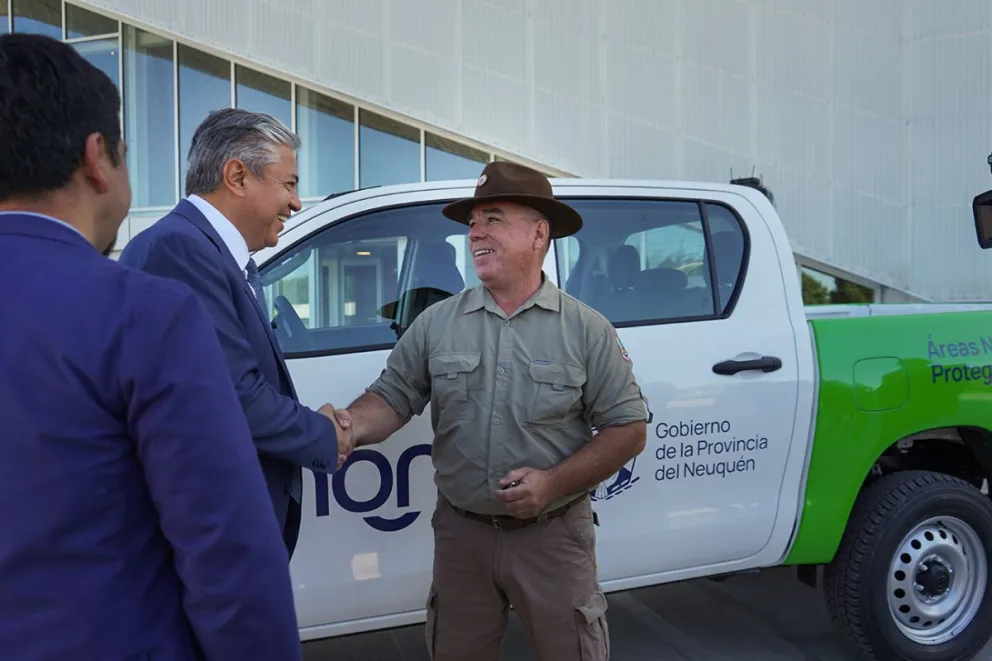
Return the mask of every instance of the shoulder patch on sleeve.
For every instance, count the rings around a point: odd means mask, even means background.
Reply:
[[[628,362],[632,362],[628,352],[620,339],[618,334],[614,331],[616,342],[620,351],[622,358]]]

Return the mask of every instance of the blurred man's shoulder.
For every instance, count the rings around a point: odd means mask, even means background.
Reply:
[[[152,274],[115,262],[111,262],[111,277],[114,283],[113,289],[118,293],[117,299],[120,305],[131,313],[133,319],[139,323],[145,319],[155,319],[165,322],[169,321],[170,317],[185,311],[190,304],[199,305],[199,300],[189,286],[178,280]]]

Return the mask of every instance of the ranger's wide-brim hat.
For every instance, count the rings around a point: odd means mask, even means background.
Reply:
[[[467,225],[470,221],[472,209],[478,204],[488,201],[509,201],[530,207],[542,213],[549,221],[551,239],[558,239],[574,234],[580,230],[583,224],[582,216],[567,204],[555,199],[550,181],[541,173],[529,167],[509,162],[492,162],[487,164],[477,182],[473,197],[456,201],[444,207],[442,213],[448,218]]]

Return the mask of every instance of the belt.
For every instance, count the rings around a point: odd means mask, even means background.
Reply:
[[[498,529],[519,529],[537,523],[561,517],[571,508],[589,496],[585,495],[574,500],[560,507],[531,518],[523,519],[508,515],[492,515],[476,513],[462,509],[449,503],[454,511],[468,518],[491,526]]]

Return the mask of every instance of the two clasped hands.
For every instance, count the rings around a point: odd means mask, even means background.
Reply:
[[[555,477],[552,472],[526,467],[510,471],[500,481],[501,491],[496,493],[496,497],[505,504],[510,513],[517,518],[525,519],[537,516],[556,497],[555,488]],[[330,419],[335,425],[338,437],[338,469],[340,469],[353,451],[360,436],[356,432],[350,412],[346,409],[338,409],[328,402],[317,411]]]
[[[335,426],[338,440],[338,455],[337,468],[340,469],[355,447],[355,437],[350,412],[345,409],[338,409],[328,402],[319,408],[317,412],[330,419]]]

